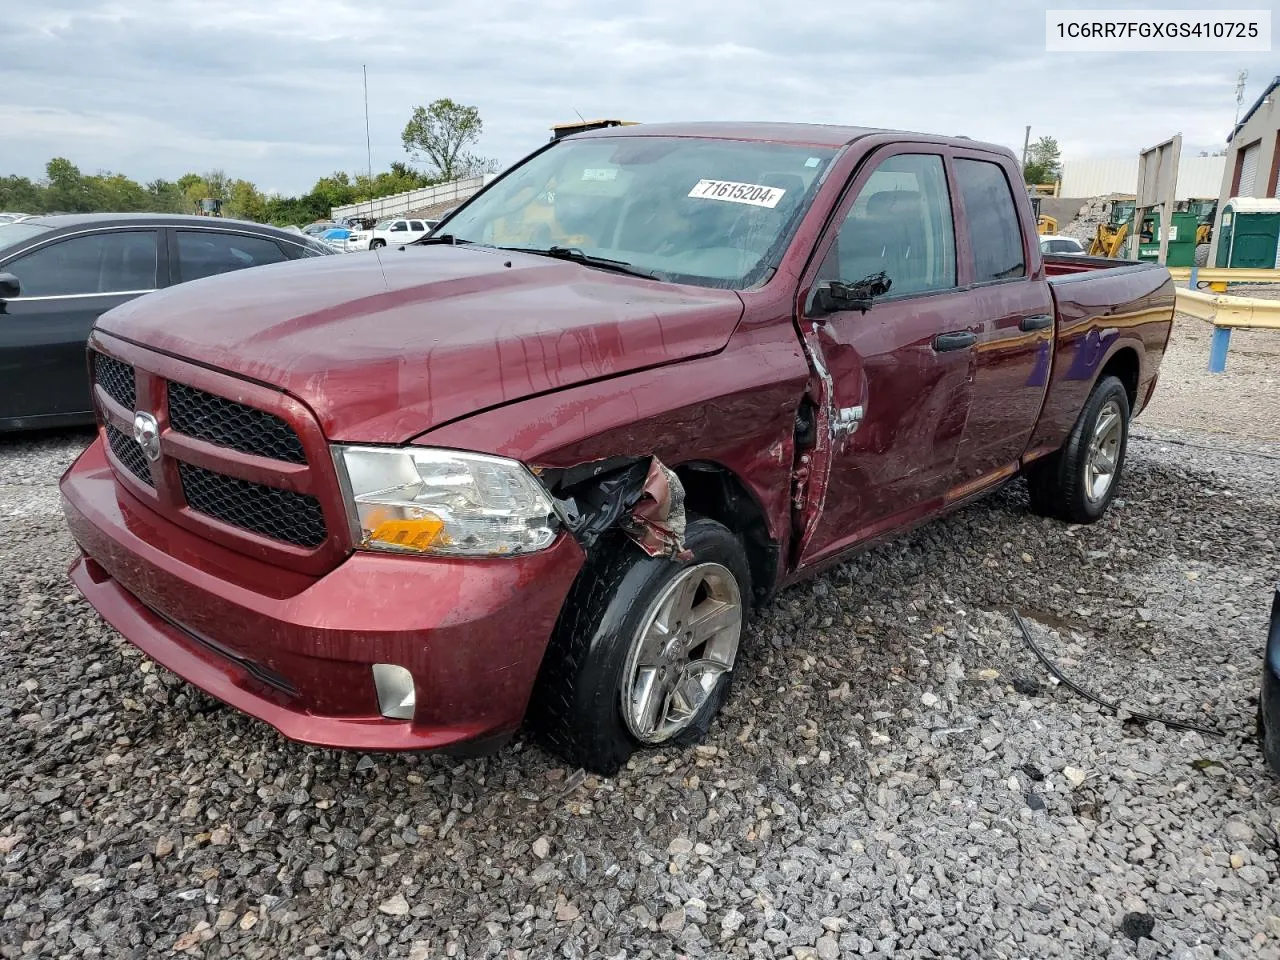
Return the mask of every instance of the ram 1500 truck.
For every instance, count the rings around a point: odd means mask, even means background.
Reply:
[[[727,696],[750,611],[777,590],[877,541],[1025,476],[1033,510],[1083,524],[1102,516],[1121,482],[1130,419],[1150,401],[1172,322],[1173,288],[1166,270],[1153,264],[1042,255],[1019,169],[1010,151],[968,140],[851,127],[733,123],[615,127],[559,139],[515,165],[415,245],[339,260],[301,261],[180,285],[105,314],[89,341],[100,435],[61,480],[66,517],[82,552],[70,571],[77,588],[126,639],[189,682],[301,742],[364,750],[492,748],[527,722],[556,753],[595,771],[612,772],[639,746],[697,741]]]

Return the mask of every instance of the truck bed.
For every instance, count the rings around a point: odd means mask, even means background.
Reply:
[[[1084,404],[1100,369],[1105,366],[1128,382],[1133,415],[1141,411],[1154,389],[1158,368],[1171,332],[1175,290],[1167,269],[1156,263],[1083,256],[1045,255],[1044,263],[1057,314],[1057,337],[1045,405],[1027,453],[1032,457],[1060,448]]]

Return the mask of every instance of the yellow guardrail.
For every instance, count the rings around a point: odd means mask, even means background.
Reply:
[[[1170,267],[1169,272],[1175,282],[1190,281],[1194,277],[1198,283],[1280,283],[1280,269],[1252,268],[1184,267]]]
[[[1280,300],[1231,296],[1178,287],[1175,289],[1177,310],[1213,324],[1214,330],[1211,341],[1209,364],[1210,373],[1224,372],[1232,329],[1241,328],[1280,330]]]

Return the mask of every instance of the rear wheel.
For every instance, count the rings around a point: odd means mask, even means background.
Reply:
[[[1211,245],[1207,243],[1203,243],[1196,246],[1194,253],[1194,264],[1199,267],[1207,266]]]
[[[699,518],[688,525],[684,539],[693,559],[685,561],[649,557],[624,539],[584,570],[571,590],[545,656],[530,708],[529,722],[543,743],[570,762],[604,775],[613,775],[638,747],[668,743],[687,745],[701,741],[728,695],[747,611],[744,600],[751,595],[747,560],[740,540],[719,522]]]
[[[1101,518],[1115,496],[1120,482],[1126,452],[1130,413],[1127,391],[1119,378],[1107,376],[1095,386],[1065,444],[1059,451],[1032,464],[1027,471],[1027,481],[1033,511],[1074,523],[1091,523]]]

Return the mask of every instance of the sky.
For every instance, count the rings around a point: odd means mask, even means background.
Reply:
[[[1184,156],[1222,148],[1233,123],[1237,72],[1248,69],[1245,110],[1280,70],[1277,54],[1046,54],[1044,10],[1107,7],[1106,3],[1056,0],[810,0],[803,4],[749,4],[739,0],[522,0],[18,0],[5,11],[0,66],[0,173],[40,177],[50,156],[65,156],[87,173],[111,170],[144,181],[219,168],[275,193],[305,193],[320,175],[367,168],[362,64],[367,67],[373,169],[408,159],[399,136],[414,107],[444,96],[478,107],[485,126],[476,152],[506,166],[546,141],[553,123],[605,116],[638,121],[767,120],[839,123],[964,135],[1021,150],[1025,125],[1060,142],[1064,159],[1130,156],[1181,131]],[[1129,0],[1130,9],[1169,9],[1214,6],[1205,2]],[[1276,0],[1236,0],[1231,6],[1265,8]]]

